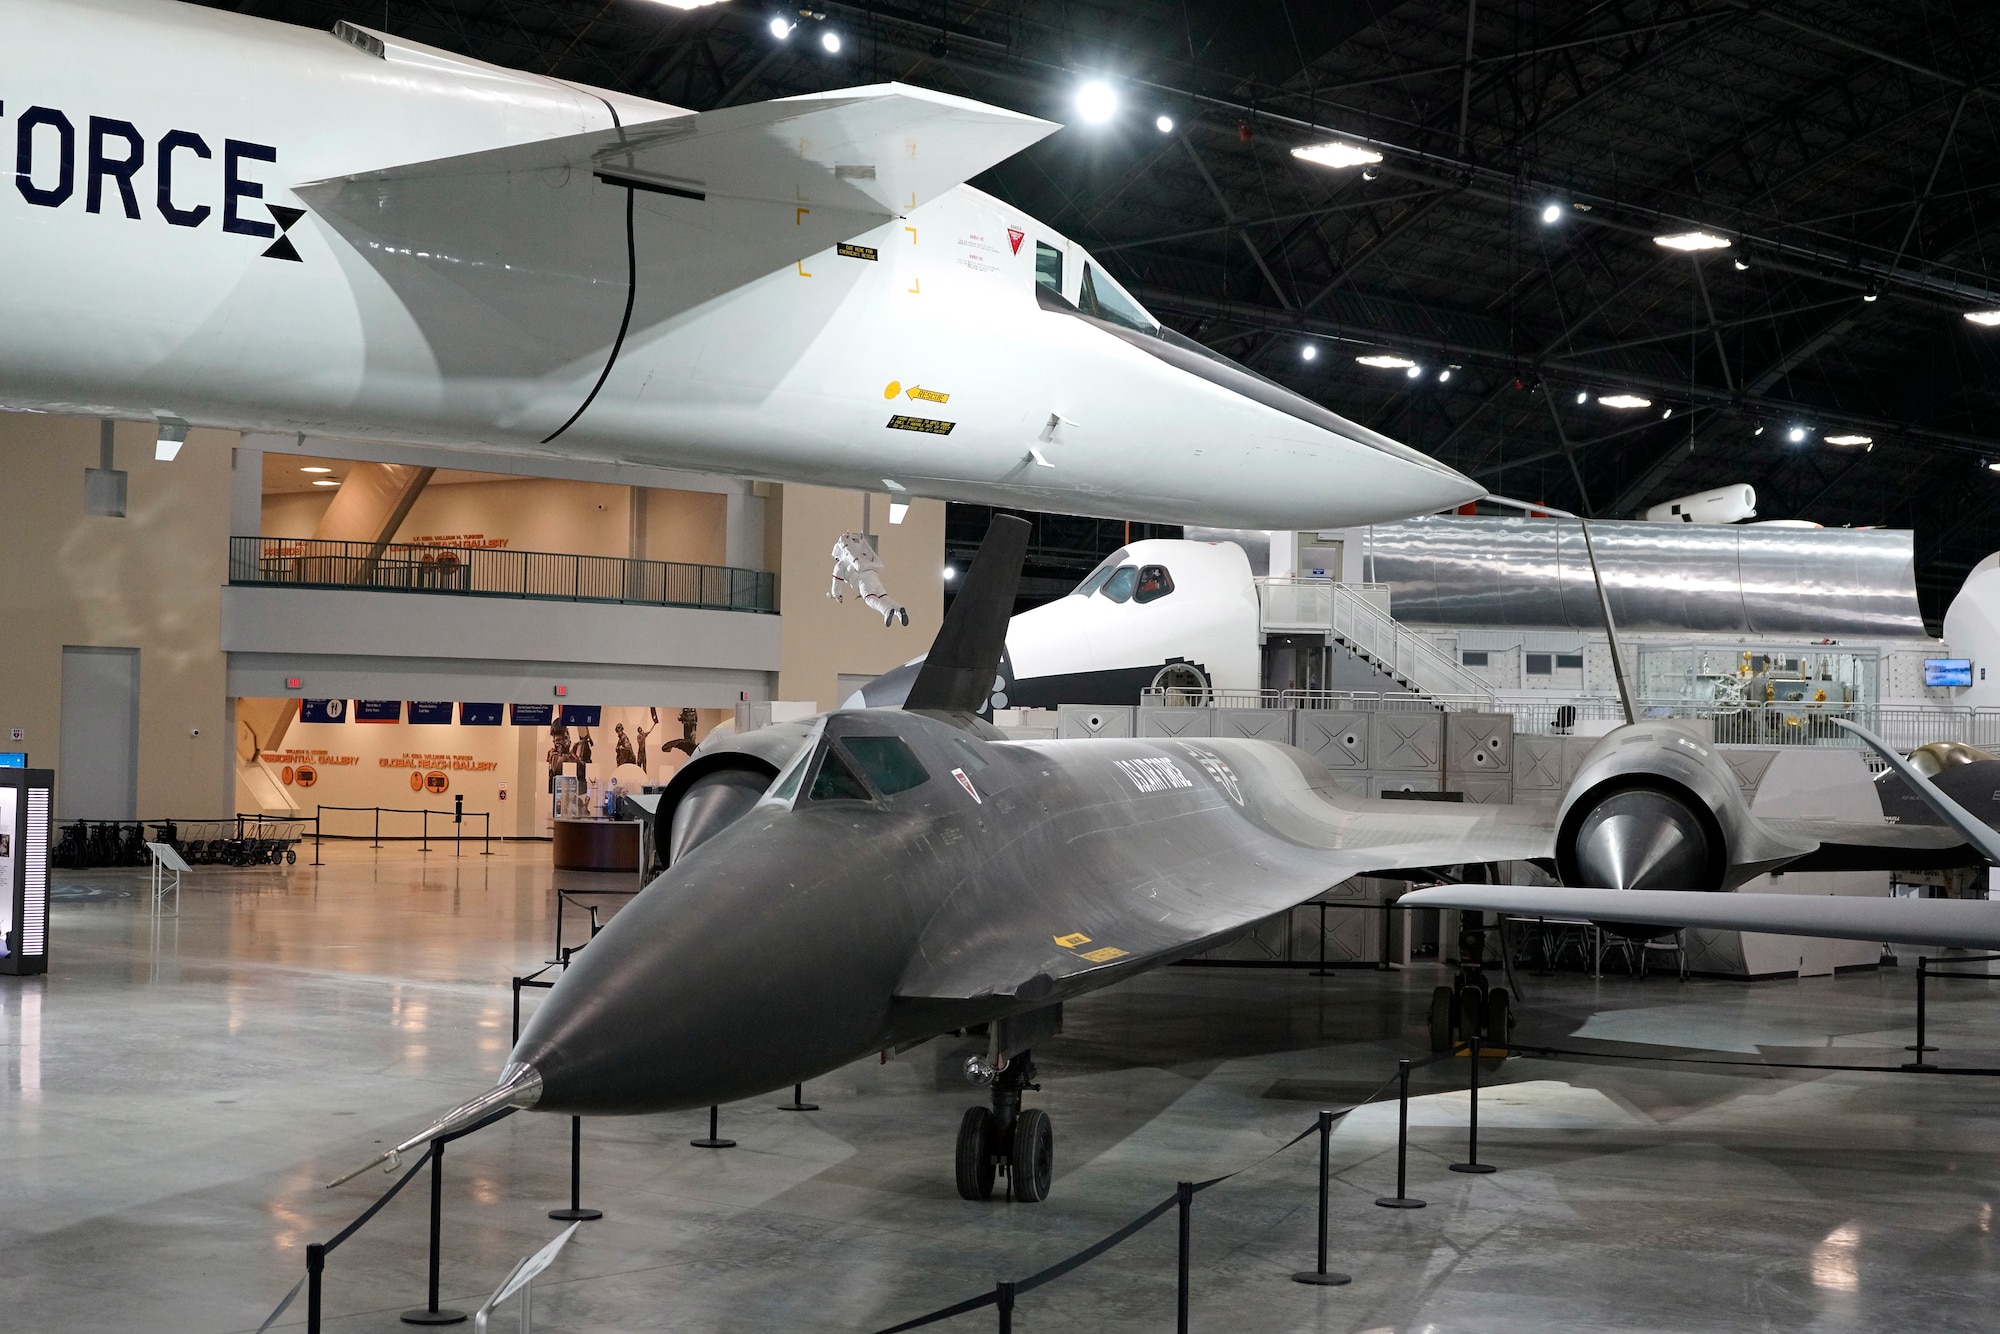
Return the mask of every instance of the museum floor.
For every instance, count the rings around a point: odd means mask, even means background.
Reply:
[[[699,1114],[585,1122],[584,1203],[602,1208],[536,1288],[537,1327],[552,1330],[875,1330],[1035,1271],[1110,1232],[1188,1180],[1251,1168],[1197,1198],[1193,1227],[1194,1330],[1458,1331],[1986,1328],[2000,1288],[1998,1085],[1984,1078],[1509,1061],[1481,1105],[1483,1178],[1446,1172],[1464,1154],[1462,1060],[1416,1079],[1411,1190],[1431,1207],[1394,1213],[1371,1203],[1393,1189],[1394,1103],[1358,1111],[1334,1135],[1333,1266],[1356,1275],[1350,1288],[1311,1288],[1286,1281],[1312,1260],[1314,1155],[1311,1141],[1264,1160],[1326,1106],[1363,1098],[1421,1045],[1420,1024],[1437,969],[1422,965],[1398,975],[1172,968],[1071,1005],[1066,1034],[1037,1054],[1057,1138],[1057,1183],[1045,1205],[971,1204],[955,1196],[949,1159],[960,1109],[979,1099],[930,1047],[849,1067],[808,1087],[822,1111],[789,1115],[768,1098],[722,1109],[735,1150],[692,1149]],[[49,1331],[253,1331],[301,1272],[306,1242],[327,1240],[388,1183],[378,1173],[331,1192],[322,1183],[491,1081],[509,1044],[510,976],[548,957],[553,913],[545,847],[463,858],[343,846],[321,871],[204,871],[191,879],[180,918],[151,927],[142,871],[58,872],[49,978],[0,981],[0,1325]],[[1529,977],[1523,1037],[1617,1050],[1892,1066],[1912,1037],[1912,967],[1792,983]],[[468,1309],[561,1226],[544,1216],[567,1197],[567,1122],[523,1114],[451,1146],[445,1180],[444,1303]],[[1171,1216],[1096,1262],[1020,1299],[1020,1331],[1157,1330],[1173,1325],[1175,1236]],[[330,1259],[325,1283],[329,1331],[390,1331],[423,1294],[426,1195],[418,1182]],[[1986,981],[1938,982],[1931,1029],[1949,1064],[2000,1066],[2000,1010]],[[991,1309],[939,1329],[993,1329]]]

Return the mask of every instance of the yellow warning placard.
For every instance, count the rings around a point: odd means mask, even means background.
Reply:
[[[1068,935],[1053,937],[1055,943],[1060,947],[1072,949],[1078,946],[1089,943],[1091,938],[1081,933],[1073,933]]]
[[[955,426],[954,422],[900,415],[891,416],[887,424],[887,428],[939,435],[949,435]]]

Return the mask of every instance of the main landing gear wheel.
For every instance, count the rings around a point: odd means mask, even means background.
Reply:
[[[1451,1049],[1455,1030],[1457,1026],[1456,999],[1453,988],[1448,985],[1440,985],[1433,990],[1429,1018],[1429,1034],[1430,1050],[1439,1055]]]
[[[992,1197],[996,1176],[992,1111],[985,1107],[967,1108],[961,1121],[956,1148],[956,1185],[961,1197],[968,1200],[984,1200]]]
[[[1053,1157],[1053,1133],[1050,1118],[1041,1109],[1031,1108],[1021,1111],[1015,1125],[1011,1152],[1010,1181],[1014,1200],[1025,1203],[1041,1202],[1046,1199],[1052,1183]]]

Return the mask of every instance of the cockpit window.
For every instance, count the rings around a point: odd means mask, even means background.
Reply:
[[[1098,591],[1124,561],[1128,552],[1122,548],[1109,556],[1073,591],[1073,595],[1087,597]]]
[[[1149,565],[1139,570],[1134,600],[1140,604],[1145,604],[1163,597],[1174,591],[1174,585],[1169,572],[1163,566]]]
[[[1038,241],[1036,245],[1036,283],[1060,295],[1062,290],[1063,268],[1063,255],[1061,250],[1044,242]]]
[[[1132,597],[1139,572],[1136,566],[1127,565],[1120,568],[1105,582],[1102,588],[1102,594],[1114,602],[1123,604]]]
[[[808,790],[809,799],[816,801],[829,800],[870,800],[870,794],[836,750],[828,746],[822,755],[818,769]]]
[[[1084,313],[1150,335],[1158,335],[1160,326],[1127,294],[1108,276],[1091,264],[1085,263],[1077,306]]]
[[[929,776],[915,755],[901,739],[893,736],[847,736],[841,743],[882,795],[889,796],[914,788],[928,781]]]

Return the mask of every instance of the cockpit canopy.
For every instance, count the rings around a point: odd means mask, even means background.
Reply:
[[[1122,604],[1129,601],[1142,606],[1173,593],[1175,587],[1171,574],[1162,564],[1141,565],[1131,562],[1129,550],[1122,548],[1105,559],[1070,595],[1079,597],[1102,596],[1115,603]]]

